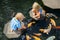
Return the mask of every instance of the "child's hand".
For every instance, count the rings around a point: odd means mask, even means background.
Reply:
[[[40,33],[34,33],[34,35],[39,36],[43,35]]]
[[[48,29],[41,29],[38,31],[40,31],[47,34],[50,32]]]
[[[44,32],[44,29],[39,29],[40,32]]]

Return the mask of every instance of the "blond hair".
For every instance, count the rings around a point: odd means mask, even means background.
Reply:
[[[33,9],[38,9],[36,10],[40,9],[40,5],[36,2],[34,2],[32,6]]]
[[[22,19],[26,18],[24,17],[23,13],[19,12],[18,12],[15,17]]]

